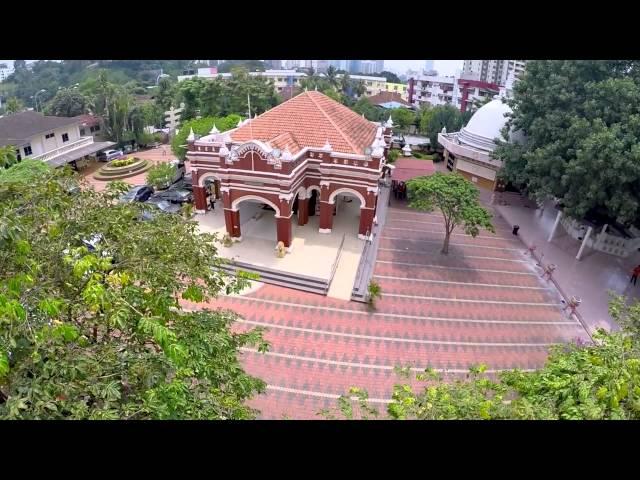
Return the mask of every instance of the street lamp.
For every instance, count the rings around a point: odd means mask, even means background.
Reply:
[[[157,78],[156,81],[156,87],[159,83],[159,79],[165,77],[169,77],[169,75],[167,74],[163,74],[163,69],[160,69],[160,73]]]
[[[37,98],[40,93],[43,93],[47,91],[45,89],[41,89],[41,90],[37,92],[34,96],[36,111],[37,112],[39,111],[38,106]]]

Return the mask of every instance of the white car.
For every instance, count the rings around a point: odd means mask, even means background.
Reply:
[[[107,162],[116,159],[120,158],[125,155],[124,154],[122,150],[108,150],[101,152],[97,155],[98,160]]]

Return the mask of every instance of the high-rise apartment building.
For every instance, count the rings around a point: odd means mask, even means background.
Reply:
[[[526,65],[526,60],[465,60],[462,73],[464,78],[501,85],[505,84],[509,74],[513,69],[515,80],[519,77],[524,70]]]
[[[266,69],[274,70],[278,70],[282,69],[282,60],[264,60]]]
[[[13,67],[5,63],[1,63],[3,64],[0,64],[0,82],[1,82],[5,81],[7,77],[11,75],[14,71]]]
[[[435,70],[434,65],[434,60],[425,60],[425,72],[430,72]]]

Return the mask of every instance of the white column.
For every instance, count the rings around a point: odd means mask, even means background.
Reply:
[[[575,259],[580,260],[582,254],[588,240],[593,230],[594,229],[590,226],[589,226],[580,248]]]
[[[562,211],[558,211],[558,213],[555,221],[550,234],[548,238],[548,242],[551,242],[556,231],[557,227],[560,222],[562,215]]]

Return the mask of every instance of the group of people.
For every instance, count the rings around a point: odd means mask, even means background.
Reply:
[[[407,190],[405,182],[393,182],[392,186],[392,190],[395,198],[398,199],[406,199],[407,197]]]

